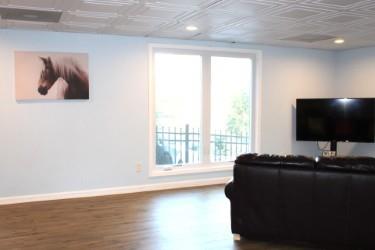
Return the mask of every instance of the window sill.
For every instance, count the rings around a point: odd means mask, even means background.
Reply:
[[[150,177],[174,176],[179,175],[195,174],[204,173],[218,172],[225,171],[232,171],[233,169],[233,162],[226,162],[224,165],[224,163],[204,165],[192,165],[188,166],[174,167],[163,169],[159,169],[155,168],[150,170]]]

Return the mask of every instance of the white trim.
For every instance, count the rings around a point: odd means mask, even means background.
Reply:
[[[256,51],[252,53],[254,53],[256,57],[255,64],[255,71],[256,69],[255,78],[255,86],[254,84],[255,92],[255,96],[252,97],[255,99],[255,107],[254,111],[255,121],[255,126],[253,135],[254,139],[252,145],[254,145],[253,152],[256,153],[261,153],[261,121],[262,99],[262,75],[263,55],[262,51]]]
[[[215,163],[209,164],[197,164],[185,165],[180,167],[176,167],[168,165],[163,169],[161,169],[153,168],[149,173],[151,177],[169,176],[178,175],[193,174],[204,173],[215,172],[228,171],[232,171],[233,169],[233,164],[235,163],[231,163],[229,166],[227,162],[226,163],[214,164]]]
[[[67,192],[54,193],[42,194],[19,196],[6,197],[0,198],[0,205],[5,205],[22,203],[46,201],[67,199],[92,197],[123,194],[153,191],[194,187],[214,185],[227,183],[232,177],[218,177],[220,178],[215,178],[195,180],[191,180],[176,182],[171,182],[152,184],[107,188],[87,190]]]
[[[210,157],[211,137],[210,133],[211,123],[211,75],[207,72],[211,72],[211,56],[202,56],[202,83],[201,87],[202,91],[201,102],[201,134],[200,136],[202,147],[200,154],[201,154],[202,163],[210,163]]]
[[[149,47],[149,84],[148,92],[149,102],[148,118],[149,128],[149,137],[148,135],[149,145],[148,149],[149,151],[149,164],[148,162],[149,173],[151,173],[153,169],[154,164],[156,161],[156,153],[154,148],[155,146],[155,125],[154,127],[155,121],[155,93],[153,81],[154,81],[153,64],[154,57],[153,52],[153,48],[150,44]]]
[[[175,175],[199,173],[222,171],[227,171],[232,169],[232,166],[218,166],[213,163],[209,164],[203,162],[199,167],[193,167],[185,166],[180,169],[173,169],[169,171],[161,170],[156,169],[155,160],[156,162],[156,153],[154,148],[155,142],[155,130],[154,126],[155,118],[155,107],[154,84],[153,85],[154,77],[153,72],[154,56],[153,51],[156,49],[181,50],[202,51],[213,51],[231,54],[229,53],[246,54],[251,54],[256,58],[253,58],[255,62],[254,68],[255,70],[255,78],[253,92],[254,90],[253,101],[254,107],[252,114],[254,121],[253,127],[251,133],[252,137],[251,152],[257,153],[261,153],[261,107],[262,97],[261,99],[262,91],[262,60],[263,56],[262,51],[258,50],[238,48],[214,47],[195,46],[185,45],[159,44],[151,43],[148,45],[149,53],[149,128],[149,163],[148,165],[150,177]]]

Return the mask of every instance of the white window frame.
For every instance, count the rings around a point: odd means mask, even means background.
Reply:
[[[154,72],[154,51],[160,51],[194,53],[198,52],[200,54],[209,53],[213,56],[227,56],[251,58],[253,61],[253,71],[252,102],[252,108],[250,116],[251,124],[250,134],[251,142],[251,152],[260,152],[260,142],[261,98],[262,54],[261,50],[257,50],[234,48],[190,46],[181,45],[159,44],[149,44],[149,165],[149,177],[166,176],[188,174],[223,171],[228,171],[233,169],[233,162],[219,162],[192,164],[187,164],[181,167],[174,167],[167,165],[164,169],[158,168],[156,162],[155,137],[155,95]],[[202,136],[211,136],[207,132],[210,128],[210,106],[202,104],[202,121],[205,125],[202,129]],[[202,99],[210,103],[210,93],[204,90],[207,86],[207,82],[210,82],[209,76],[203,72]],[[202,151],[205,151],[204,147],[209,147],[209,140],[202,140]],[[203,63],[203,68],[208,65]],[[203,154],[201,159],[208,160],[204,158]],[[204,145],[205,141],[208,145]]]

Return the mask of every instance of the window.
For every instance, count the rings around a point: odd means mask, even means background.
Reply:
[[[211,137],[210,158],[211,162],[230,161],[234,160],[236,156],[242,153],[250,151],[250,115],[251,101],[252,71],[252,59],[248,58],[220,57],[211,57],[211,129],[210,131]]]
[[[259,80],[257,75],[260,56],[259,52],[232,49],[226,50],[200,48],[168,47],[161,45],[150,45],[150,143],[151,175],[163,175],[162,171],[171,170],[172,174],[188,172],[210,171],[228,169],[237,155],[247,152],[254,152],[256,148],[256,119],[258,102],[257,93],[259,89],[256,84]]]

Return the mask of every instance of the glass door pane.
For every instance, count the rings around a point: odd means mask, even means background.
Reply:
[[[252,60],[249,58],[211,57],[211,128],[210,151],[210,156],[211,162],[233,161],[239,154],[250,151],[250,137],[251,91],[253,78],[252,65]]]
[[[154,67],[156,123],[156,165],[163,165],[168,164],[179,165],[196,163],[200,162],[201,141],[200,136],[201,115],[202,63],[202,59],[200,55],[190,55],[163,53],[154,53]]]

